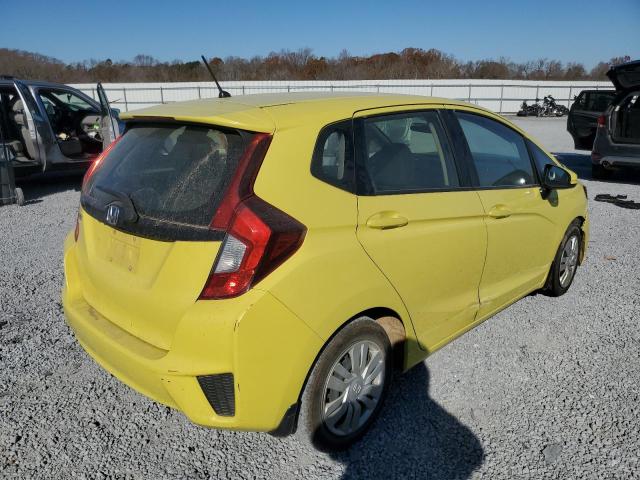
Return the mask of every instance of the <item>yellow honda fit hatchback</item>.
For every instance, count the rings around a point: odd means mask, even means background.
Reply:
[[[86,173],[76,229],[66,238],[64,259],[66,282],[63,293],[65,315],[79,342],[98,363],[128,385],[159,402],[180,410],[194,423],[210,427],[271,432],[275,435],[297,434],[321,449],[343,449],[362,435],[379,413],[395,370],[406,370],[461,334],[532,291],[541,290],[555,296],[566,293],[585,254],[588,232],[586,189],[532,139],[502,117],[469,104],[421,96],[306,94],[248,96],[169,104],[124,115],[126,131]]]

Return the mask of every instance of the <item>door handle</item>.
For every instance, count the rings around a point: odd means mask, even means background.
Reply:
[[[377,229],[391,229],[405,226],[410,222],[407,218],[394,211],[383,211],[375,214],[368,218],[366,223],[367,227]]]
[[[490,210],[488,214],[491,218],[499,219],[508,217],[513,213],[507,206],[502,204],[498,204],[493,206]]]

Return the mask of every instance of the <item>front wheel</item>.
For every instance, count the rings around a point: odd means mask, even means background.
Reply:
[[[561,296],[569,289],[573,281],[579,262],[580,252],[582,241],[582,232],[578,221],[574,221],[569,227],[559,247],[551,267],[544,292],[551,296]]]
[[[310,375],[302,396],[301,408],[296,435],[305,443],[309,442],[318,449],[324,451],[335,451],[347,448],[363,435],[373,422],[380,411],[392,379],[393,364],[389,339],[384,329],[372,319],[368,317],[360,317],[350,323],[336,334],[320,355]]]

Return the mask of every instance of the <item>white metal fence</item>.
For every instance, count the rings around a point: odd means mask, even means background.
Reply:
[[[505,80],[385,80],[365,81],[265,81],[223,82],[223,87],[233,96],[260,93],[315,91],[359,91],[377,93],[398,93],[441,97],[471,102],[500,113],[508,114],[517,112],[523,100],[530,102],[551,94],[559,103],[570,107],[575,95],[585,89],[608,89],[613,87],[609,82],[529,81]],[[184,82],[180,83],[148,83],[104,84],[105,90],[114,108],[129,111],[163,103],[216,97],[218,93],[214,82]],[[97,99],[96,86],[91,84],[72,85]]]

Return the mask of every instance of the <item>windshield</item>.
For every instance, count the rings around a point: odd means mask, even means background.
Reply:
[[[104,163],[89,180],[83,190],[83,207],[99,220],[104,221],[106,208],[114,202],[120,202],[125,210],[132,207],[136,212],[128,212],[116,227],[123,230],[149,237],[169,240],[205,238],[210,231],[208,227],[244,150],[248,135],[236,131],[206,126],[167,124],[146,125],[142,124],[130,128],[108,155]]]

